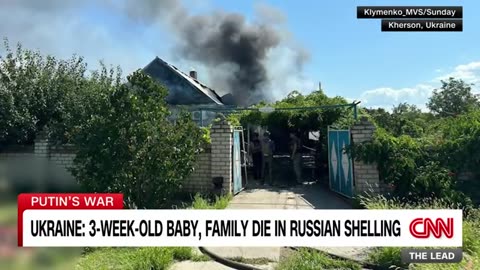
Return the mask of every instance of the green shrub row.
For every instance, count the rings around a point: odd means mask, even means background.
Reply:
[[[415,138],[408,135],[395,136],[379,126],[376,130],[372,141],[355,145],[351,150],[355,159],[371,163],[377,163],[381,180],[393,186],[395,196],[406,198],[412,201],[427,197],[442,198],[453,203],[472,204],[470,198],[460,191],[459,177],[462,172],[470,172],[476,177],[466,184],[473,187],[478,183],[480,155],[478,154],[480,150],[480,113],[477,109],[466,114],[459,116],[454,119],[439,119],[432,127],[435,131],[434,135]]]

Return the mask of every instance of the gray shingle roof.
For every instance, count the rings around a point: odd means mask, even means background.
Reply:
[[[222,101],[220,96],[212,89],[203,84],[196,79],[193,78],[183,72],[176,67],[166,62],[158,57],[157,57],[145,67],[144,70],[148,68],[151,65],[157,63],[155,64],[160,64],[168,67],[169,68],[178,75],[188,82],[196,89],[212,100],[214,102],[219,105],[224,105]]]

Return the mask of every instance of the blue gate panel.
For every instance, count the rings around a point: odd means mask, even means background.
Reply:
[[[339,169],[341,176],[341,182],[340,193],[346,196],[351,197],[353,196],[353,191],[352,162],[349,154],[346,150],[350,145],[350,133],[347,131],[339,131],[339,157],[340,155]]]
[[[238,131],[234,131],[233,136],[233,190],[234,194],[236,194],[242,190],[242,180],[241,163],[240,142],[240,132]]]
[[[333,191],[338,189],[338,154],[337,147],[338,133],[335,131],[330,131],[328,134],[328,139],[329,145],[328,149],[329,161],[329,171],[330,187]]]
[[[350,145],[350,134],[349,130],[329,130],[328,135],[329,166],[330,186],[331,190],[338,193],[351,198],[354,194],[353,189],[353,163],[350,155],[346,150]]]

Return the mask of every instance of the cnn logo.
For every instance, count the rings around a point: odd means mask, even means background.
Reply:
[[[453,218],[447,218],[446,223],[443,219],[439,218],[436,219],[435,222],[428,218],[415,218],[410,224],[409,230],[412,236],[416,238],[428,238],[432,235],[437,238],[441,238],[443,235],[448,238],[452,238],[454,233],[454,229]]]

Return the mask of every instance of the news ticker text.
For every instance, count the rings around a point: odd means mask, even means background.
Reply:
[[[357,6],[357,19],[381,19],[381,31],[384,32],[463,32],[463,6]]]
[[[463,6],[357,6],[357,19],[403,19],[401,18],[409,19],[439,19],[443,18],[448,19],[458,19],[463,18]]]
[[[381,25],[381,30],[384,32],[441,32],[463,32],[463,23],[461,19],[459,20],[391,20],[383,19]]]
[[[226,242],[234,246],[363,246],[367,243],[371,246],[462,246],[462,229],[461,210],[429,210],[419,211],[403,210],[399,211],[393,210],[26,210],[23,214],[23,225],[22,230],[23,246],[224,246]]]
[[[463,257],[463,250],[460,248],[436,249],[418,249],[406,248],[401,250],[401,259],[403,263],[458,263],[462,261]]]
[[[195,210],[191,209],[173,210],[157,210],[123,209],[123,194],[21,194],[18,198],[18,227],[17,234],[19,246],[36,247],[65,246],[90,247],[103,246],[109,247],[132,246],[226,246],[265,246],[327,246],[377,246],[420,247],[449,247],[462,246],[462,210],[316,210],[312,209],[284,210],[277,209],[253,210],[228,209],[222,210]]]

